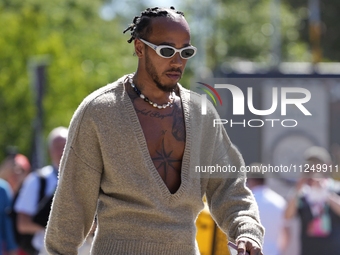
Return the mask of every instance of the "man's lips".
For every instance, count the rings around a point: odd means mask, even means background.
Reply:
[[[181,77],[181,73],[179,72],[170,72],[166,73],[167,76],[172,79],[179,79]]]

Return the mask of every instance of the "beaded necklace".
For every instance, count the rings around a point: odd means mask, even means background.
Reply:
[[[171,95],[170,94],[169,101],[167,104],[159,105],[158,104],[153,102],[149,99],[143,94],[141,92],[134,84],[132,79],[129,75],[128,77],[129,82],[131,85],[131,86],[138,96],[144,100],[146,102],[147,102],[154,107],[160,109],[164,109],[168,107],[173,107],[174,97]]]

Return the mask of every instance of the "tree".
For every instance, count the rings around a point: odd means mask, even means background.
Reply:
[[[124,74],[136,69],[136,61],[132,56],[133,46],[126,43],[128,36],[124,36],[117,20],[107,21],[100,19],[98,12],[101,2],[88,0],[29,0],[25,1],[15,0],[0,1],[0,141],[0,161],[4,158],[6,145],[16,145],[21,153],[30,156],[32,137],[32,122],[36,113],[27,70],[27,63],[31,56],[45,54],[49,54],[50,64],[47,69],[48,84],[45,90],[44,104],[44,136],[46,137],[50,130],[58,126],[68,126],[73,113],[79,104],[89,93],[106,84],[115,80]]]
[[[320,5],[321,27],[321,46],[323,54],[324,61],[340,61],[340,49],[338,45],[340,44],[340,34],[338,25],[339,21],[340,7],[340,2],[336,0],[323,0],[319,1]],[[287,0],[286,2],[298,13],[301,19],[299,29],[299,33],[302,40],[308,44],[310,44],[309,33],[309,24],[308,17],[309,19],[308,0]]]
[[[267,63],[271,61],[271,37],[274,31],[274,27],[271,23],[271,0],[250,0],[242,1],[232,0],[224,1],[220,0],[210,1],[202,0],[199,2],[188,1],[185,6],[188,8],[191,22],[206,20],[204,23],[194,27],[193,32],[194,36],[193,40],[196,41],[205,36],[206,40],[206,58],[207,64],[213,71],[221,67],[223,63],[243,60]],[[300,36],[298,30],[301,19],[296,10],[282,2],[280,15],[281,19],[281,42],[282,61],[308,61],[310,57],[307,44],[300,40]]]

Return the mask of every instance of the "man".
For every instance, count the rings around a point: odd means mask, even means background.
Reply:
[[[297,182],[289,200],[285,213],[285,218],[290,219],[298,215],[301,222],[301,229],[300,233],[301,243],[300,255],[319,254],[338,254],[340,249],[340,183],[328,177],[329,173],[329,167],[332,163],[331,158],[327,150],[321,147],[314,146],[306,150],[304,157],[308,164],[304,164],[304,176]]]
[[[245,186],[245,179],[243,175],[233,179],[221,178],[193,178],[192,171],[195,165],[232,164],[240,167],[243,163],[242,158],[231,144],[223,128],[213,129],[211,124],[214,117],[217,118],[215,108],[209,107],[210,116],[203,120],[200,115],[199,96],[191,93],[178,84],[188,59],[195,54],[197,48],[191,47],[189,27],[182,13],[172,9],[154,8],[142,12],[141,16],[135,17],[132,25],[127,30],[132,30],[130,42],[134,41],[135,51],[138,58],[138,68],[135,74],[124,76],[116,82],[100,89],[86,98],[76,112],[70,124],[69,135],[61,164],[60,178],[53,204],[46,235],[46,246],[50,254],[76,254],[77,248],[83,241],[90,229],[95,215],[97,215],[98,225],[91,254],[199,254],[195,239],[196,232],[195,219],[204,206],[202,199],[205,194],[215,220],[224,231],[228,233],[230,240],[237,241],[239,254],[243,254],[247,250],[251,255],[260,254],[263,232],[254,198]],[[191,123],[190,118],[194,120],[197,125]]]
[[[284,212],[286,205],[284,198],[266,185],[266,180],[263,174],[259,173],[251,173],[247,179],[247,185],[251,190],[259,207],[261,223],[265,227],[266,233],[264,237],[263,250],[263,254],[277,255],[281,254],[285,245],[286,237],[284,229]],[[250,166],[251,169],[255,169],[261,171],[261,164],[257,163],[252,163]]]
[[[3,162],[0,167],[0,178],[6,181],[7,181],[11,188],[11,192],[12,196],[16,195],[24,180],[30,171],[31,167],[29,161],[26,156],[25,156],[21,154],[14,154],[6,157],[6,158]]]
[[[0,167],[0,255],[4,253],[10,255],[14,255],[18,254],[17,245],[15,241],[15,236],[13,223],[10,217],[9,212],[11,211],[13,199],[27,174],[29,173],[30,169],[30,164],[28,160],[24,155],[20,154],[14,154],[6,157]]]
[[[42,182],[40,178],[44,178],[45,182],[45,189],[42,191],[43,197],[47,199],[53,195],[57,185],[57,174],[60,160],[62,156],[63,150],[66,143],[67,134],[68,132],[66,127],[58,127],[51,131],[48,137],[48,145],[49,153],[52,165],[47,166],[31,173],[24,182],[17,199],[14,208],[17,214],[17,225],[18,231],[22,234],[29,234],[34,235],[32,242],[33,247],[39,252],[43,247],[45,226],[42,225],[33,220],[34,216],[38,213],[40,191]]]

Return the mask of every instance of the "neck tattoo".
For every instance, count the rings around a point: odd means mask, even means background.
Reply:
[[[141,92],[134,84],[131,76],[128,76],[128,80],[131,85],[131,86],[136,93],[141,98],[146,102],[147,102],[154,107],[160,109],[164,109],[168,107],[173,107],[174,98],[172,94],[174,92],[171,92],[168,103],[167,104],[159,105],[158,104],[153,102],[149,99],[143,94]]]

